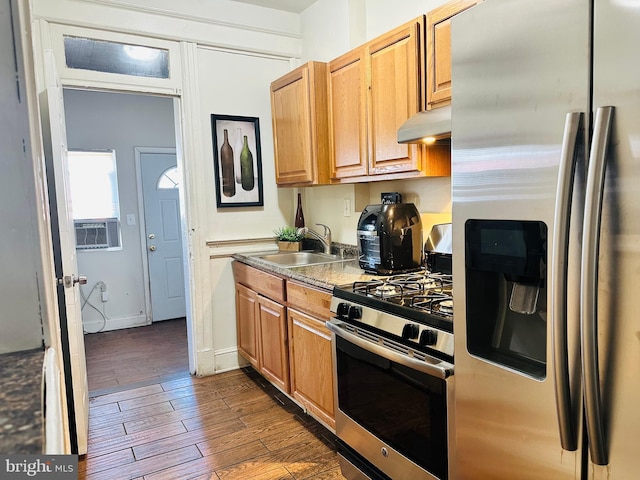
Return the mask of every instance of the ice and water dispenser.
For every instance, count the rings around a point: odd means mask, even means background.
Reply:
[[[465,225],[466,265],[466,301],[467,347],[470,353],[500,366],[515,370],[538,379],[546,377],[547,313],[547,229],[545,223],[534,221],[489,220],[468,220]]]

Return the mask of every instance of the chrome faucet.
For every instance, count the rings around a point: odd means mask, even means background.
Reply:
[[[331,234],[331,230],[327,225],[318,223],[316,225],[324,227],[324,234],[322,235],[313,230],[306,227],[302,227],[297,230],[298,235],[308,235],[317,239],[322,242],[325,254],[331,254],[331,241],[332,243]]]

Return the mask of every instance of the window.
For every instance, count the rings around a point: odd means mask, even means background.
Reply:
[[[78,250],[121,248],[120,240],[119,203],[115,152],[109,149],[108,151],[68,151],[69,180],[71,201],[76,234],[76,246]]]
[[[136,45],[126,44],[94,39],[69,36],[64,36],[64,47],[66,63],[68,68],[136,76],[169,79],[169,54],[168,50]]]
[[[179,181],[180,181],[177,169],[178,168],[174,166],[166,170],[160,177],[158,181],[157,189],[159,190],[174,189],[179,188],[180,184]]]

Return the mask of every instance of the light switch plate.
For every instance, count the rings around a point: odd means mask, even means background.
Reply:
[[[351,215],[351,201],[349,198],[345,198],[344,200],[343,209],[343,213],[344,217],[350,217]]]

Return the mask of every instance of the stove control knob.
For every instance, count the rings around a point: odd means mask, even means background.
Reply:
[[[348,307],[348,318],[351,320],[357,320],[362,318],[362,308],[358,306],[352,305]]]
[[[419,332],[419,328],[417,325],[410,323],[404,325],[401,335],[404,340],[413,340],[418,338]]]
[[[433,330],[423,330],[420,335],[419,342],[420,346],[426,346],[435,345],[437,342],[437,332]]]
[[[345,302],[339,302],[337,306],[336,314],[340,317],[347,317],[349,312],[349,304]]]

